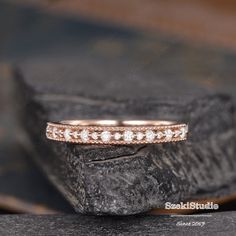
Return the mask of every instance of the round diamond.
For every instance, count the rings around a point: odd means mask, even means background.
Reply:
[[[181,133],[181,131],[179,130],[175,130],[174,133],[174,137],[178,137]]]
[[[117,133],[114,134],[114,138],[115,140],[119,140],[121,138],[121,134],[117,132]]]
[[[80,134],[81,139],[83,142],[87,142],[89,139],[89,134],[88,130],[82,130]]]
[[[111,137],[111,133],[108,131],[103,131],[101,134],[101,138],[103,142],[109,142],[109,141]]]
[[[165,135],[165,139],[167,140],[171,140],[172,136],[173,138],[173,134],[172,130],[168,129],[164,131]]]
[[[158,139],[161,139],[164,135],[160,130],[159,133],[158,131],[156,135]]]
[[[98,133],[97,132],[93,132],[91,135],[91,137],[95,140],[99,139],[98,138]]]
[[[49,126],[47,126],[46,131],[48,133],[52,132],[52,128]]]
[[[73,134],[73,135],[76,140],[79,136],[79,135],[78,131],[74,131]]]
[[[57,128],[55,126],[52,131],[52,134],[53,138],[57,138]]]
[[[134,135],[132,131],[128,130],[124,132],[124,140],[127,142],[131,142],[133,139]]]
[[[64,135],[64,131],[61,129],[59,130],[58,130],[57,134],[61,137],[65,136]]]
[[[153,131],[151,130],[147,130],[146,133],[146,140],[149,142],[153,141],[155,137],[155,135]]]
[[[69,141],[71,138],[70,133],[71,135],[71,130],[69,129],[65,129],[64,133],[64,137],[66,141]]]
[[[139,132],[135,135],[137,135],[137,140],[139,140],[139,141],[143,139],[144,135],[142,132]]]
[[[188,126],[180,128],[180,133],[181,131],[180,136],[181,138],[185,138],[186,135],[188,131]]]

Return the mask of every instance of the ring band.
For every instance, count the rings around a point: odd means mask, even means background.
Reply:
[[[134,144],[144,144],[155,143],[174,142],[186,140],[188,131],[188,125],[183,123],[178,123],[171,121],[147,120],[64,120],[66,121],[54,122],[47,122],[46,134],[47,138],[52,140],[66,142],[85,144],[115,144],[119,145]]]

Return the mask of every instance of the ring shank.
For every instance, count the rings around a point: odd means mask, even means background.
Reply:
[[[188,125],[183,123],[179,123],[171,121],[157,120],[66,120],[58,122],[47,122],[46,134],[47,138],[53,140],[66,142],[86,144],[112,144],[116,145],[137,144],[160,143],[181,141],[186,140],[188,131]]]
[[[172,121],[156,120],[64,120],[59,122],[61,124],[77,126],[160,126],[173,125],[177,123]]]

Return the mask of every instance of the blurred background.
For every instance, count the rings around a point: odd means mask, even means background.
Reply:
[[[128,0],[88,0],[84,1],[76,0],[71,1],[61,0],[0,0],[0,9],[0,121],[0,213],[44,213],[73,212],[72,208],[49,182],[31,160],[29,152],[23,148],[25,140],[24,135],[16,117],[16,109],[11,81],[13,66],[29,61],[46,58],[75,57],[79,54],[86,53],[92,57],[98,52],[112,58],[121,58],[126,57],[148,63],[154,60],[160,60],[163,55],[173,64],[172,57],[181,60],[186,57],[184,73],[187,79],[196,80],[204,86],[219,91],[231,94],[236,102],[236,82],[235,78],[236,62],[236,1],[232,0]],[[226,210],[235,210],[235,200],[231,197],[221,209]]]

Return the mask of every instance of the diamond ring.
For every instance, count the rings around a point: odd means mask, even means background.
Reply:
[[[46,134],[47,138],[52,140],[66,142],[85,144],[110,144],[114,145],[139,144],[157,143],[172,142],[182,141],[187,139],[188,125],[183,123],[178,123],[171,121],[147,120],[67,120],[65,121],[55,122],[51,122],[47,123]]]

